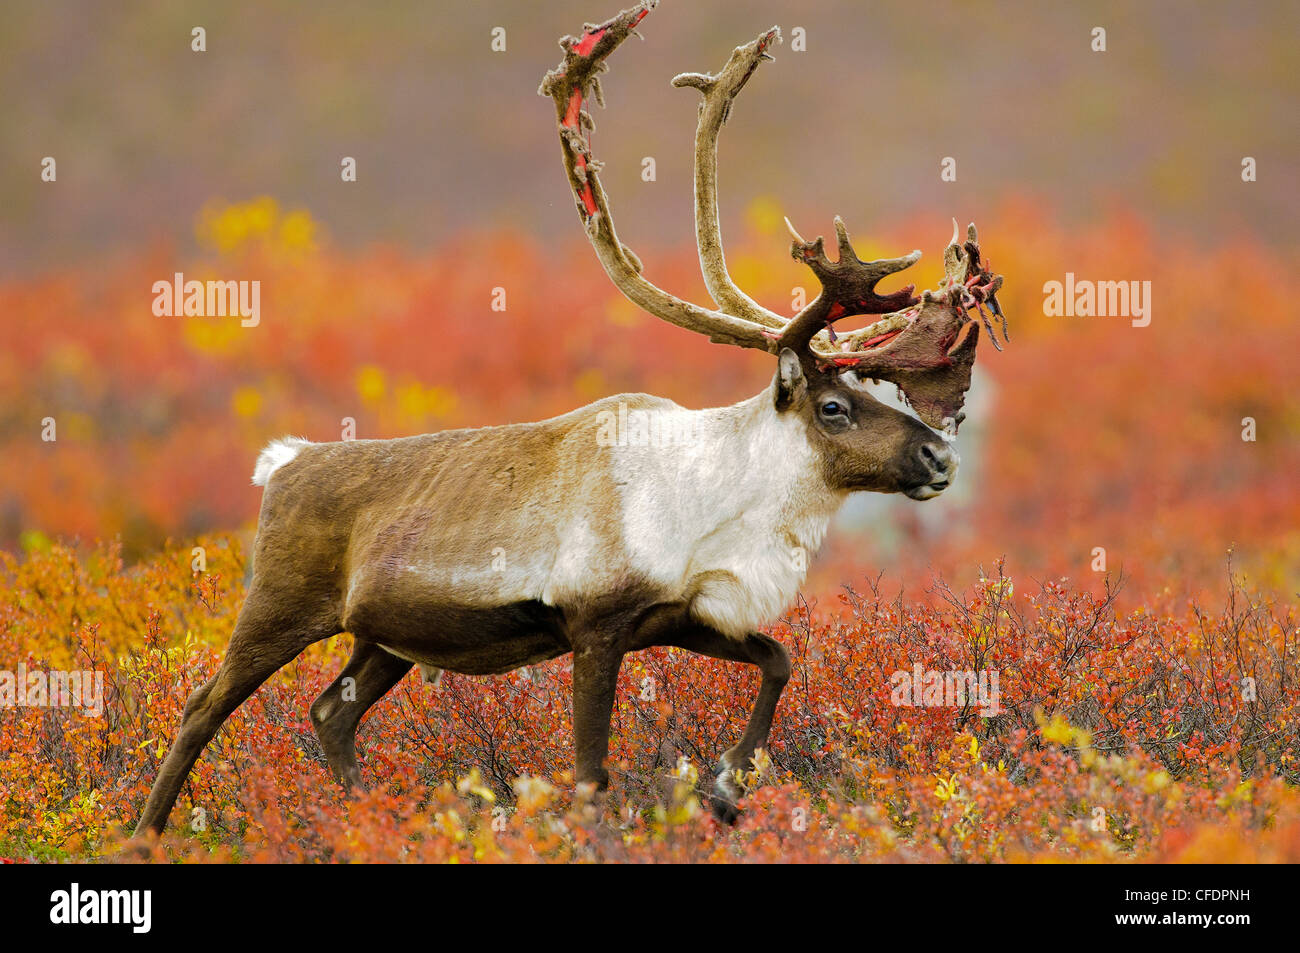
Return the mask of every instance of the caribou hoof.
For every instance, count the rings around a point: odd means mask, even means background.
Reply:
[[[714,816],[719,822],[729,825],[735,824],[741,812],[737,804],[741,795],[741,791],[735,780],[732,770],[724,769],[716,778],[713,788],[710,806]]]

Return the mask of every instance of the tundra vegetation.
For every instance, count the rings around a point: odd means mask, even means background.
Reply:
[[[662,647],[630,656],[620,673],[611,734],[610,809],[602,816],[573,796],[569,657],[484,679],[445,672],[436,687],[410,675],[373,709],[360,730],[358,750],[371,790],[351,797],[334,780],[306,712],[351,654],[348,635],[318,643],[267,682],[230,720],[195,766],[154,857],[198,861],[546,861],[617,860],[998,861],[1049,860],[1300,861],[1295,612],[1238,588],[1220,590],[1213,610],[1173,599],[1132,611],[1065,582],[1012,581],[993,564],[983,580],[957,593],[940,587],[914,601],[864,582],[814,607],[801,604],[769,632],[789,647],[793,671],[765,753],[746,767],[743,811],[734,827],[716,822],[704,805],[711,765],[741,727],[760,680],[752,670]],[[0,596],[0,654],[59,669],[94,669],[106,673],[106,715],[93,719],[76,710],[0,709],[0,856],[15,860],[88,859],[114,854],[124,843],[179,722],[185,698],[214,674],[244,596],[245,554],[235,537],[203,537],[208,571],[191,572],[191,546],[172,547],[129,567],[115,547],[35,549],[24,559],[4,555]],[[890,676],[918,659],[934,670],[1000,670],[1000,715],[983,719],[977,709],[892,705]],[[1254,701],[1242,700],[1246,678],[1255,680]]]
[[[1044,315],[1040,279],[1011,284],[998,295],[1017,322],[1017,342],[988,372],[997,382],[976,496],[952,528],[921,527],[905,508],[886,513],[875,536],[826,552],[797,607],[765,632],[788,647],[793,670],[766,748],[740,769],[745,814],[727,828],[702,809],[712,764],[737,735],[758,688],[758,673],[661,647],[628,657],[617,679],[610,742],[611,812],[572,799],[572,663],[565,657],[488,679],[446,673],[435,686],[407,676],[362,722],[358,750],[372,789],[350,797],[335,782],[306,713],[352,652],[348,634],[313,644],[232,716],[183,786],[174,825],[154,855],[197,860],[1006,860],[1037,859],[1300,860],[1295,611],[1268,594],[1295,591],[1300,500],[1295,484],[1297,411],[1287,363],[1297,333],[1275,296],[1284,256],[1243,239],[1155,244],[1122,213],[1067,232],[1029,203],[1011,199],[984,225],[987,235],[1033,235],[997,245],[1000,271],[1042,279],[1067,255],[1079,274],[1150,274],[1174,323],[1138,328]],[[200,528],[243,524],[251,509],[245,462],[270,431],[331,435],[341,406],[375,437],[543,416],[620,387],[671,392],[694,405],[728,402],[771,376],[770,356],[718,361],[718,349],[639,316],[583,264],[590,250],[544,251],[513,235],[484,236],[499,254],[467,263],[456,244],[432,262],[381,251],[352,257],[334,251],[304,215],[261,201],[212,208],[199,225],[206,261],[188,263],[154,251],[104,277],[87,271],[5,284],[0,299],[12,313],[41,313],[38,325],[4,322],[0,387],[15,419],[59,419],[57,452],[7,424],[4,535],[22,554],[4,555],[0,581],[0,656],[36,669],[105,673],[104,717],[51,708],[0,709],[0,854],[13,859],[89,858],[115,850],[140,808],[190,694],[213,677],[247,590],[245,538],[195,534]],[[260,276],[276,296],[256,330],[205,316],[176,317],[178,334],[163,334],[138,299],[158,274],[204,272]],[[890,676],[920,662],[930,671],[999,672],[999,714],[984,719],[975,706],[895,705]],[[807,274],[766,267],[780,218],[763,199],[750,208],[748,241],[730,266],[756,296],[781,301]],[[492,347],[454,316],[480,310],[505,273],[532,289],[499,314]],[[654,264],[661,283],[690,287],[693,251]],[[1205,273],[1230,275],[1231,299],[1205,294]],[[412,348],[430,326],[450,329],[431,348]],[[1109,555],[1111,572],[1095,571],[1097,546]]]

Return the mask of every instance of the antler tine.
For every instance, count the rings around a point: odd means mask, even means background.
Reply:
[[[837,215],[834,221],[840,260],[831,263],[825,252],[823,236],[807,242],[796,236],[791,247],[792,257],[809,265],[822,285],[822,293],[786,325],[780,337],[779,346],[800,350],[809,346],[816,334],[841,317],[864,314],[887,314],[911,307],[918,302],[913,295],[915,285],[908,285],[896,292],[886,295],[876,294],[875,287],[879,280],[912,266],[922,255],[918,249],[903,257],[864,262],[858,258],[843,220]]]
[[[707,335],[716,342],[771,351],[775,336],[764,323],[696,306],[660,289],[641,276],[641,262],[617,237],[607,200],[598,175],[600,165],[592,156],[587,135],[594,125],[584,106],[595,86],[596,74],[605,68],[604,62],[656,5],[659,0],[644,0],[603,23],[585,25],[581,37],[564,36],[560,42],[565,54],[560,66],[545,75],[538,92],[555,100],[565,170],[589,238],[606,273],[623,294],[644,310],[672,324]]]
[[[763,60],[773,59],[767,50],[782,40],[779,28],[774,26],[749,43],[735,48],[723,69],[716,74],[684,73],[673,78],[673,86],[697,88],[701,94],[695,143],[694,164],[695,214],[697,247],[706,288],[720,309],[770,328],[779,329],[785,326],[786,318],[758,304],[736,285],[728,272],[721,240],[717,190],[717,153],[720,128],[729,118],[733,102]]]
[[[959,242],[957,222],[953,219],[954,235],[945,252],[945,290],[949,290],[963,310],[976,309],[995,349],[1001,350],[991,322],[983,306],[987,303],[992,313],[1000,319],[1003,338],[1009,343],[1005,317],[996,298],[996,292],[1001,288],[1002,278],[992,273],[987,262],[981,260],[977,229],[973,222],[969,224],[964,244]]]

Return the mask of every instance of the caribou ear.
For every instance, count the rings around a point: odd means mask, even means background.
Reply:
[[[778,367],[775,383],[775,406],[778,411],[783,411],[797,404],[807,392],[807,382],[801,361],[797,353],[789,348],[783,348],[779,354]]]

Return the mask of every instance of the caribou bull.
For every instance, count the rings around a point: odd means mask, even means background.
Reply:
[[[316,443],[291,438],[274,441],[259,455],[252,482],[264,487],[250,586],[221,667],[188,701],[179,732],[145,805],[137,832],[162,830],[185,777],[220,725],[260,684],[311,644],[346,631],[356,639],[351,660],[310,709],[328,763],[343,785],[361,785],[354,740],[362,716],[415,665],[429,678],[442,670],[478,675],[500,673],[572,653],[576,781],[600,789],[607,784],[606,758],[617,674],[626,653],[666,645],[759,667],[762,685],[743,736],[721,758],[711,800],[718,816],[734,819],[739,792],[735,775],[764,744],[791,664],[782,644],[757,629],[776,620],[791,601],[837,507],[854,491],[899,492],[919,501],[935,497],[953,482],[959,461],[952,444],[970,377],[981,318],[991,337],[1000,280],[982,259],[974,227],[946,248],[946,276],[936,291],[877,293],[876,284],[921,256],[862,262],[837,218],[838,260],[793,232],[792,254],[811,268],[823,290],[790,320],[759,305],[731,282],[721,247],[716,190],[716,141],[736,96],[781,37],[776,27],[737,49],[717,74],[682,74],[673,83],[701,93],[695,155],[695,218],[700,262],[716,311],[685,302],[644,279],[640,260],[618,239],[590,147],[588,101],[600,94],[597,72],[656,3],[649,0],[563,41],[564,61],[544,77],[540,92],[554,99],[564,170],[589,239],[616,288],[647,312],[719,343],[767,351],[776,359],[773,381],[760,393],[731,406],[695,411],[649,395],[618,395],[542,422],[443,432],[395,439]],[[885,406],[864,388],[868,377],[897,384],[916,415]],[[880,317],[856,332],[835,335],[831,323],[855,314]],[[626,439],[624,420],[637,413],[660,439]]]

